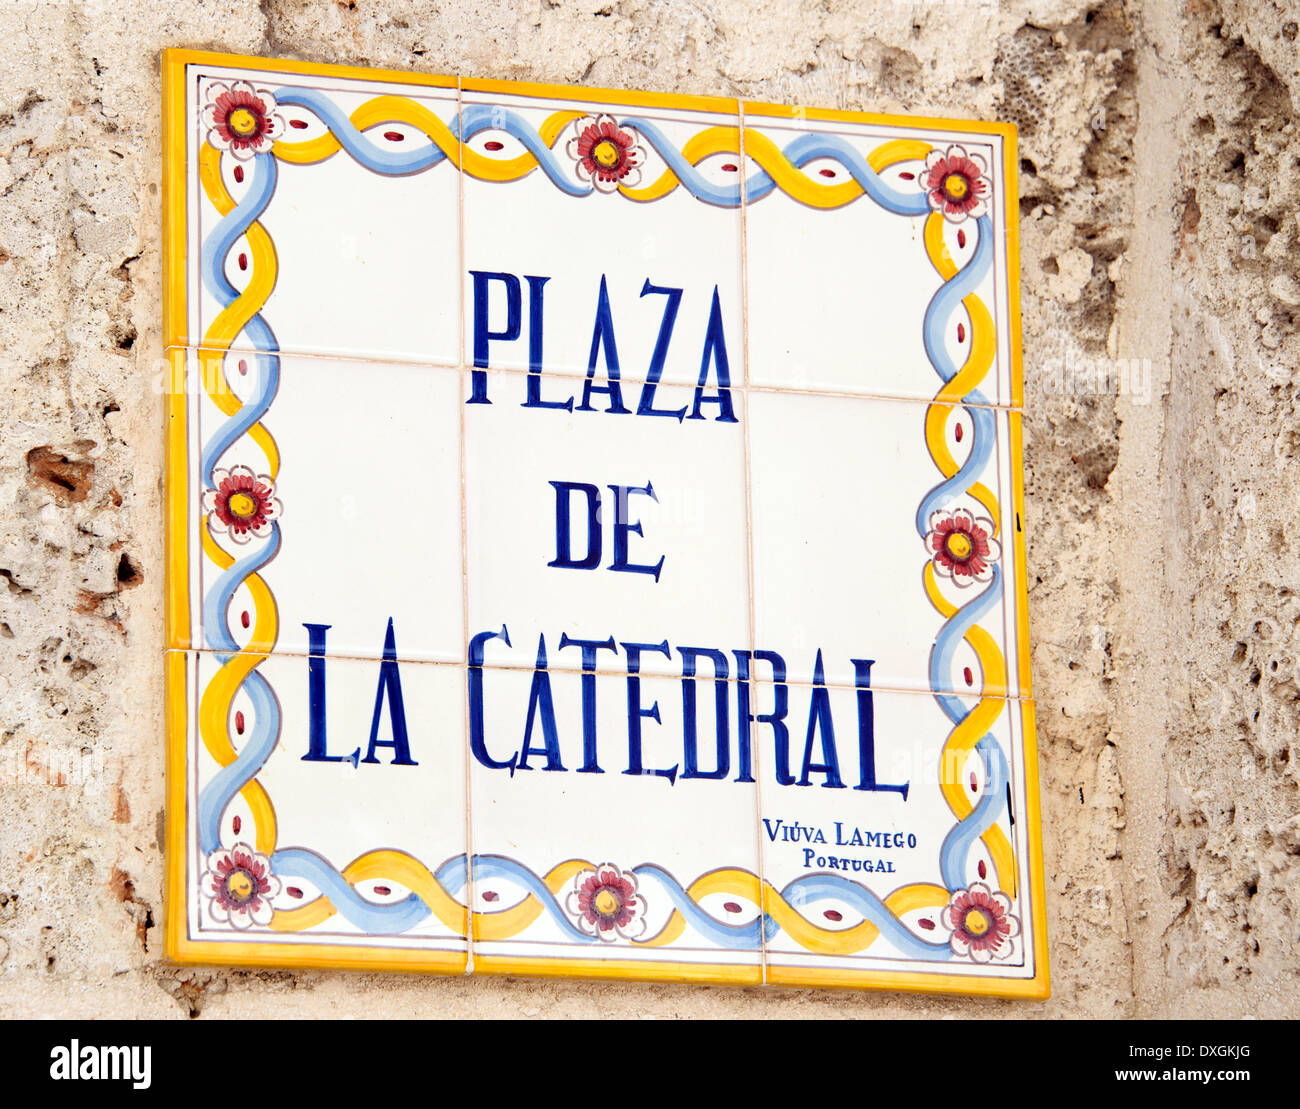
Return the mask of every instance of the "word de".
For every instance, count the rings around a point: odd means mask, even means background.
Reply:
[[[546,564],[554,568],[589,570],[599,567],[602,555],[601,490],[595,485],[577,482],[550,481],[556,493],[556,557]],[[664,555],[654,564],[631,563],[629,556],[629,535],[643,536],[642,523],[630,519],[628,504],[631,495],[646,496],[658,503],[652,484],[648,482],[645,486],[609,485],[616,507],[613,528],[613,556],[609,571],[652,575],[657,584],[665,561]],[[575,558],[571,543],[572,533],[571,499],[574,494],[580,494],[586,502],[586,551],[581,558]]]

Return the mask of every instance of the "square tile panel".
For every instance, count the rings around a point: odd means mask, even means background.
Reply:
[[[166,660],[170,707],[185,752],[174,751],[169,771],[169,804],[190,819],[168,827],[171,889],[184,892],[184,915],[169,918],[171,948],[187,961],[259,964],[271,954],[316,966],[389,964],[461,972],[467,963],[466,916],[463,900],[466,871],[464,668],[456,666],[300,656],[169,652]]]
[[[462,110],[465,156],[465,360],[477,366],[578,375],[607,388],[609,378],[705,387],[705,395],[743,379],[741,164],[736,101],[698,99],[700,111],[618,103],[617,94],[558,89],[566,97],[511,95],[494,82],[464,82]],[[633,412],[676,409],[649,389],[637,387],[622,400]],[[562,399],[574,388],[545,385],[539,391]]]
[[[176,51],[164,56],[168,806],[167,954],[183,962],[583,975],[740,984],[848,985],[1043,997],[1047,984],[1025,585],[1012,131],[1004,126],[796,111],[707,98],[510,84]],[[1023,930],[985,963],[955,949],[946,920],[973,907],[1015,917]]]
[[[459,661],[464,652],[461,576],[460,375],[457,371],[398,364],[232,352],[186,351],[185,399],[189,409],[187,456],[191,616],[189,638],[178,635],[172,646],[305,652],[323,649],[342,656],[379,657],[388,649],[401,659]]]
[[[188,150],[199,171],[189,181],[190,325],[167,341],[367,358],[457,363],[460,344],[459,146],[452,136],[459,98],[453,79],[445,88],[416,90],[399,84],[306,78],[291,72],[269,70],[252,74],[225,67],[196,67],[185,86]],[[251,139],[240,139],[240,122],[252,130]]]
[[[1026,789],[1025,742],[1033,743],[1033,702],[758,682],[753,688],[755,758],[759,764],[768,981],[775,983],[889,984],[909,973],[1033,980],[1042,967],[1042,894],[1031,879],[1038,862],[1036,839],[1025,831],[1036,824],[1036,789]]]
[[[1014,171],[1007,179],[1010,128],[983,124],[942,126],[932,121],[903,121],[745,103],[745,152],[756,170],[747,183],[746,223],[750,384],[929,400],[946,386],[945,397],[983,404],[1019,404],[1018,303],[1006,275],[1018,269],[1017,246],[1008,236],[1008,213],[1016,214]],[[963,195],[957,200],[943,192],[943,180]]]
[[[781,653],[792,680],[811,681],[819,663],[826,682],[853,686],[864,668],[874,687],[1022,695],[1029,694],[1028,656],[1024,641],[1024,566],[1019,484],[1020,414],[998,409],[782,392],[750,392],[749,405],[752,472],[755,644]]]
[[[732,394],[728,420],[719,413],[682,421],[600,412],[528,408],[523,375],[485,372],[481,404],[472,384],[466,392],[468,618],[472,635],[507,629],[486,651],[487,664],[533,666],[541,649],[554,668],[680,675],[683,648],[747,649],[750,621],[747,557],[743,394]]]
[[[595,962],[628,977],[659,976],[672,966],[675,977],[743,985],[761,982],[756,781],[741,755],[734,715],[736,683],[705,677],[682,679],[486,669],[471,668],[470,691],[474,965],[477,972],[513,973],[547,969],[549,959]]]

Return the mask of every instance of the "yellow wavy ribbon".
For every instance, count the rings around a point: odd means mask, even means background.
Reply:
[[[974,807],[963,786],[962,775],[966,760],[979,740],[995,723],[1005,707],[1005,697],[982,695],[975,708],[953,729],[941,752],[940,785],[945,800],[959,821],[970,814]],[[1005,690],[1006,676],[1005,660],[995,640],[985,629],[975,625],[968,629],[963,637],[977,654],[986,685]],[[1000,827],[994,824],[980,836],[992,858],[1001,888],[1014,898],[1017,886],[1017,875],[1010,843]],[[946,621],[960,611],[939,590],[932,560],[925,565],[923,580],[927,598]]]
[[[963,298],[962,303],[968,314],[971,326],[971,346],[966,362],[940,390],[927,410],[925,426],[926,441],[932,458],[946,480],[960,469],[947,446],[946,429],[952,409],[946,406],[959,403],[980,384],[992,366],[996,351],[996,332],[993,319],[980,297],[973,293]],[[943,239],[944,216],[934,211],[926,220],[923,236],[926,253],[933,266],[946,283],[957,275],[958,269]],[[1000,506],[991,491],[981,482],[970,487],[970,494],[989,512],[996,538],[1001,532]]]
[[[238,758],[229,736],[231,704],[247,677],[273,649],[278,637],[278,612],[272,593],[256,572],[243,581],[252,597],[256,620],[248,643],[225,663],[203,692],[199,707],[200,734],[207,751],[221,767],[229,765]],[[200,374],[206,394],[225,416],[234,417],[243,407],[224,371],[225,354],[236,337],[265,304],[274,287],[279,265],[271,239],[259,222],[252,223],[245,234],[252,260],[252,273],[246,289],[216,316],[203,338],[203,349],[219,352],[216,358],[205,359],[200,351]],[[254,777],[239,790],[249,807],[255,830],[255,844],[259,853],[270,855],[275,849],[278,831],[274,808],[263,786]],[[199,178],[205,194],[222,218],[236,207],[221,175],[221,152],[204,143],[199,158]],[[279,470],[279,450],[273,438],[259,420],[247,432],[266,457],[269,476],[274,480]],[[214,540],[206,514],[199,525],[204,554],[223,571],[236,560]]]
[[[691,899],[698,904],[702,898],[711,894],[726,894],[746,899],[759,906],[793,939],[807,950],[820,954],[847,955],[859,952],[872,945],[879,936],[879,928],[867,919],[848,929],[827,929],[812,923],[785,900],[772,885],[747,871],[735,868],[723,868],[701,876],[686,890]],[[918,883],[899,888],[885,898],[884,904],[897,918],[915,909],[946,906],[951,894],[941,885]],[[686,921],[680,911],[674,910],[660,932],[641,943],[645,946],[656,947],[667,946],[677,941],[685,931]]]
[[[247,677],[265,658],[273,648],[278,635],[278,611],[272,594],[259,574],[253,572],[243,581],[252,596],[256,618],[248,644],[224,664],[205,689],[200,701],[198,720],[202,740],[211,757],[222,767],[230,765],[238,757],[229,737],[229,712],[235,696]],[[259,853],[268,855],[274,850],[277,838],[277,823],[273,806],[263,786],[254,777],[239,790],[249,807],[255,828],[255,843]],[[234,558],[217,544],[209,529],[209,518],[205,514],[200,524],[203,549],[208,558],[224,571],[234,564]]]
[[[392,849],[382,849],[363,854],[343,869],[342,876],[353,887],[362,881],[384,879],[401,884],[419,896],[442,923],[457,935],[466,935],[467,909],[446,892],[429,869],[409,854]],[[315,926],[335,915],[337,909],[325,894],[300,907],[289,910],[276,910],[270,926],[273,931],[296,932]]]
[[[403,97],[384,95],[363,103],[349,116],[352,125],[362,132],[383,123],[403,123],[413,126],[438,146],[451,161],[475,178],[496,182],[514,181],[525,176],[539,165],[537,158],[527,151],[511,159],[493,159],[485,156],[459,140],[442,120],[422,104]],[[298,165],[316,164],[331,157],[344,147],[330,130],[315,138],[299,142],[278,141],[272,145],[272,154],[286,162]],[[587,115],[585,111],[561,110],[549,115],[538,130],[545,146],[552,147],[568,124]]]
[[[506,910],[470,912],[446,892],[426,866],[403,852],[386,849],[367,853],[345,867],[341,874],[351,884],[380,877],[397,881],[419,895],[442,923],[459,935],[466,935],[466,923],[472,919],[474,940],[481,942],[503,941],[523,933],[539,919],[546,906],[532,893]],[[868,920],[844,930],[824,929],[807,920],[770,885],[748,871],[726,867],[699,877],[687,890],[695,903],[712,893],[726,893],[758,904],[806,949],[823,954],[852,954],[868,947],[879,937],[879,929]],[[934,908],[946,905],[951,894],[941,886],[920,882],[896,890],[885,899],[885,904],[897,917],[919,908]],[[338,912],[328,897],[323,894],[297,909],[277,911],[270,928],[280,932],[299,932],[322,923]],[[579,873],[596,868],[587,860],[571,859],[554,866],[541,880],[555,896]],[[675,909],[660,933],[639,945],[655,947],[668,946],[680,938],[686,926],[682,914]]]
[[[788,159],[777,144],[761,131],[744,128],[744,153],[766,171],[780,189],[798,201],[818,209],[834,209],[850,203],[865,193],[863,188],[855,179],[831,184],[822,184],[811,179]],[[693,166],[708,157],[724,153],[740,155],[741,135],[738,127],[714,126],[697,133],[683,146],[682,155]],[[898,162],[924,158],[931,150],[931,144],[920,140],[893,140],[880,145],[867,156],[868,165],[877,173]],[[636,188],[620,187],[620,192],[630,199],[644,202],[659,199],[681,185],[680,177],[669,167],[652,184]]]
[[[204,348],[224,353],[247,324],[264,306],[274,287],[278,274],[278,262],[273,243],[260,222],[254,221],[246,232],[252,262],[252,274],[249,284],[241,294],[216,316],[203,339]],[[234,209],[235,203],[225,186],[220,167],[221,152],[205,142],[200,155],[200,179],[206,195],[223,218]],[[224,357],[218,360],[220,380],[204,366],[202,376],[206,393],[225,416],[232,417],[243,407],[225,374]],[[279,470],[279,449],[268,430],[259,420],[247,432],[267,458],[269,476],[274,480]]]
[[[993,318],[979,296],[971,292],[961,300],[971,324],[971,347],[965,363],[936,394],[925,415],[925,435],[928,451],[946,481],[960,469],[947,445],[946,429],[953,405],[961,402],[987,375],[996,353],[996,332]],[[1001,714],[1005,703],[1001,696],[982,696],[971,713],[953,729],[941,753],[940,784],[945,800],[959,821],[971,813],[974,808],[960,780],[967,757]],[[995,640],[985,629],[973,625],[964,635],[980,662],[985,688],[1006,689],[1006,662]],[[993,825],[981,835],[994,865],[1000,887],[1014,898],[1018,877],[1010,844],[1001,828]],[[928,259],[945,283],[960,272],[943,239],[944,216],[933,211],[924,224],[923,239]],[[926,565],[922,579],[928,599],[946,621],[959,611],[939,590],[932,561]],[[996,537],[1001,531],[1000,506],[990,490],[982,482],[971,485],[970,494],[988,511]]]
[[[534,895],[529,894],[517,904],[501,910],[468,912],[467,908],[447,893],[430,870],[410,855],[389,849],[368,852],[343,869],[342,875],[352,886],[364,880],[385,878],[398,882],[415,892],[443,924],[459,935],[466,935],[467,922],[472,918],[475,940],[494,941],[508,939],[525,931],[541,916],[546,906]],[[283,932],[300,931],[314,926],[335,915],[337,909],[325,894],[296,909],[277,911],[271,923],[272,929]],[[577,873],[596,868],[586,860],[572,859],[554,866],[542,879],[548,890],[557,895]]]
[[[389,122],[411,125],[436,145],[450,160],[474,178],[495,182],[516,181],[536,169],[539,162],[530,151],[509,159],[490,159],[459,140],[443,120],[419,102],[401,96],[385,95],[368,100],[351,113],[349,120],[360,133]],[[761,132],[746,127],[744,140],[746,156],[751,157],[772,177],[778,187],[799,201],[819,209],[838,208],[855,200],[865,192],[856,180],[826,184],[815,182],[787,159],[775,142]],[[709,126],[689,139],[682,149],[683,156],[692,166],[717,153],[739,154],[741,142],[740,128],[733,126]],[[312,139],[295,142],[280,140],[273,144],[272,152],[287,164],[304,165],[320,163],[344,149],[340,141],[330,130]],[[868,156],[868,162],[876,173],[897,162],[925,158],[932,146],[922,140],[894,140],[883,144]],[[655,182],[639,188],[620,187],[619,191],[631,199],[644,202],[662,198],[682,184],[674,170],[666,169]],[[581,110],[561,110],[550,114],[538,129],[543,143],[552,148],[567,125],[590,114]]]

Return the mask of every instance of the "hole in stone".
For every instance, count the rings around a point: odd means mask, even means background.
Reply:
[[[135,565],[127,554],[123,553],[119,561],[116,577],[119,584],[119,589],[127,589],[132,588],[142,583],[143,579],[142,571]]]

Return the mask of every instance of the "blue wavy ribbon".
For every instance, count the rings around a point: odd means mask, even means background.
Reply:
[[[561,162],[552,148],[546,145],[535,127],[514,111],[491,105],[471,105],[463,110],[450,126],[452,131],[463,143],[485,130],[503,130],[524,145],[536,158],[542,171],[562,191],[574,197],[586,196],[592,192],[592,186],[579,180],[573,172],[573,164],[568,161]]]
[[[993,262],[992,223],[988,215],[983,215],[976,221],[979,232],[975,249],[971,257],[963,267],[937,290],[927,307],[923,323],[923,339],[927,357],[942,380],[947,383],[960,368],[949,356],[944,339],[949,320],[962,307],[961,302],[966,295],[975,290],[987,274]],[[974,403],[989,404],[978,391],[974,391],[967,398]],[[922,193],[922,202],[928,203]]]
[[[274,91],[278,104],[300,106],[316,114],[339,141],[343,149],[363,167],[388,177],[419,173],[447,159],[445,152],[433,141],[426,147],[396,151],[374,144],[326,94],[319,90],[283,87]],[[877,174],[860,152],[840,136],[812,133],[797,136],[782,152],[797,169],[818,158],[832,158],[841,164],[875,202],[894,215],[921,216],[929,210],[924,190],[896,190]],[[463,143],[486,130],[502,130],[516,139],[537,159],[539,167],[555,186],[572,197],[589,196],[593,188],[574,174],[572,165],[544,143],[537,128],[516,112],[498,105],[470,105],[453,117],[448,129]],[[773,178],[760,168],[742,184],[717,184],[708,180],[681,152],[655,122],[638,116],[620,119],[618,126],[637,130],[677,176],[683,187],[697,199],[721,207],[738,207],[745,196],[750,203],[765,196],[777,187]]]
[[[951,891],[967,887],[967,863],[970,850],[978,839],[999,819],[1006,803],[1006,786],[1009,780],[1009,768],[1002,750],[990,733],[986,733],[976,744],[975,749],[982,756],[986,769],[986,782],[983,794],[971,813],[950,830],[941,847],[940,858],[941,871],[945,883]]]
[[[1005,787],[1009,777],[1009,769],[1000,747],[987,732],[975,745],[986,766],[987,780],[984,793],[972,812],[949,832],[941,848],[940,857],[941,871],[950,890],[963,887],[969,851],[976,841],[1001,815],[1005,801]],[[965,635],[996,603],[1000,594],[1000,568],[994,564],[992,579],[980,594],[956,613],[941,627],[931,654],[929,676],[932,689],[951,688],[950,670],[953,654]],[[957,697],[951,694],[935,693],[936,700],[954,726],[964,720],[968,712]]]
[[[758,948],[762,939],[762,920],[757,918],[748,924],[734,925],[716,920],[691,899],[687,892],[676,879],[664,869],[654,864],[647,864],[634,868],[634,873],[655,878],[666,893],[673,907],[680,912],[690,925],[716,945],[724,949],[745,950]]]
[[[978,220],[979,235],[975,250],[966,264],[956,275],[937,290],[927,307],[923,323],[923,341],[927,357],[943,382],[949,382],[960,368],[948,353],[944,337],[952,316],[962,309],[962,299],[981,284],[992,264],[992,224],[987,214]],[[986,466],[995,442],[994,413],[987,407],[968,407],[967,411],[972,421],[972,441],[969,455],[957,472],[928,492],[917,509],[916,524],[922,538],[927,533],[929,517],[934,510],[968,490]],[[981,390],[971,390],[965,399],[978,406],[989,404]]]
[[[281,877],[298,877],[314,883],[348,922],[371,935],[394,935],[408,930],[427,920],[433,911],[416,893],[392,904],[376,904],[361,896],[334,867],[312,851],[290,847],[272,855],[272,870]],[[832,875],[815,874],[796,879],[784,888],[781,895],[796,909],[832,897],[855,908],[880,929],[883,936],[909,958],[940,961],[951,956],[948,944],[928,942],[912,934],[875,895],[857,883]],[[634,868],[638,877],[653,877],[691,926],[717,946],[729,950],[757,950],[765,932],[770,940],[781,928],[769,915],[740,926],[719,922],[693,902],[684,888],[670,873],[653,863]],[[534,895],[568,942],[592,944],[597,938],[578,929],[557,898],[538,875],[515,860],[495,855],[476,855],[472,861],[476,880],[505,877]],[[449,895],[456,898],[467,882],[467,857],[461,854],[445,862],[433,876]]]
[[[832,158],[843,166],[871,199],[891,213],[908,216],[924,215],[929,209],[926,193],[918,190],[900,191],[887,184],[872,168],[859,151],[840,136],[812,133],[797,136],[781,152],[798,169],[818,158]],[[745,180],[743,190],[740,183],[722,185],[711,182],[683,156],[674,143],[651,121],[638,116],[621,120],[619,126],[636,129],[673,171],[686,189],[699,200],[721,207],[739,207],[743,196],[751,203],[767,195],[777,187],[773,178],[761,168]]]
[[[283,87],[274,91],[277,104],[300,106],[308,109],[320,118],[352,157],[366,168],[386,176],[402,176],[421,172],[445,160],[446,155],[436,143],[430,142],[430,146],[396,150],[373,143],[352,124],[347,114],[340,108],[321,90]]]
[[[254,726],[233,762],[220,770],[199,792],[197,822],[200,848],[206,854],[219,848],[221,816],[232,799],[260,770],[279,741],[281,707],[264,677],[253,670],[240,686],[249,698],[254,714]],[[241,295],[224,274],[224,259],[270,203],[277,181],[277,163],[270,153],[261,153],[252,159],[248,190],[232,210],[220,219],[201,247],[200,270],[206,288],[224,310]],[[254,357],[258,372],[252,399],[219,426],[202,451],[201,468],[207,486],[213,485],[213,472],[224,453],[264,415],[278,390],[279,364],[278,347],[274,334],[258,312],[242,330],[259,353]],[[240,584],[274,557],[280,546],[279,523],[273,523],[271,534],[262,547],[236,562],[215,580],[202,601],[202,621],[206,640],[219,651],[220,665],[227,666],[239,646],[229,632],[226,615],[229,603]]]
[[[281,540],[278,522],[272,521],[272,533],[262,547],[234,563],[218,577],[208,591],[203,607],[203,625],[205,640],[215,649],[228,652],[237,652],[240,648],[229,632],[226,614],[233,595],[246,578],[268,563],[278,552]]]
[[[245,679],[242,688],[250,700],[256,722],[248,738],[240,750],[235,761],[221,769],[200,791],[197,812],[197,826],[201,851],[206,855],[221,847],[221,822],[223,814],[230,801],[260,770],[278,742],[280,726],[278,702],[268,682],[260,673],[253,671]],[[218,656],[223,666],[230,662],[231,655]]]
[[[880,898],[860,884],[839,876],[827,874],[812,874],[794,880],[781,891],[781,895],[792,907],[803,908],[821,899],[835,898],[849,905],[878,927],[882,936],[908,957],[920,960],[937,961],[949,959],[952,953],[948,943],[927,941],[913,934],[891,911]],[[780,928],[768,916],[768,921],[775,930]]]
[[[966,869],[970,850],[981,835],[997,821],[1006,806],[1005,789],[1010,770],[1002,750],[989,732],[974,745],[986,767],[985,791],[971,812],[949,831],[940,849],[940,867],[945,885],[952,891],[967,886]],[[944,337],[952,316],[962,309],[962,299],[979,286],[993,264],[992,221],[987,214],[978,219],[978,238],[973,255],[959,271],[937,291],[928,304],[923,323],[923,338],[927,357],[943,382],[949,382],[960,368],[948,354]],[[970,714],[956,696],[941,691],[952,688],[951,669],[953,655],[968,630],[991,609],[1000,597],[1001,570],[994,564],[992,577],[986,588],[945,622],[936,636],[930,659],[929,680],[937,702],[954,727]],[[916,512],[916,526],[922,538],[927,534],[930,516],[938,508],[967,492],[987,465],[996,437],[995,415],[989,407],[965,407],[973,422],[970,454],[956,473],[927,492]],[[972,390],[965,399],[976,405],[989,404],[980,390]]]
[[[272,871],[277,875],[304,879],[316,885],[345,919],[364,932],[373,935],[395,935],[415,927],[431,915],[431,910],[415,892],[400,901],[379,905],[362,898],[335,867],[313,852],[299,848],[287,848],[275,852],[271,858]]]
[[[986,588],[944,623],[937,634],[931,653],[929,667],[929,680],[933,689],[949,689],[953,686],[948,678],[953,656],[968,630],[990,611],[999,598],[1000,580],[1000,569],[996,564],[991,567],[992,576]]]
[[[277,183],[277,162],[270,153],[262,153],[253,157],[248,190],[235,208],[218,222],[201,248],[200,271],[206,288],[224,310],[241,294],[229,281],[224,271],[224,260],[238,240],[267,208]],[[279,358],[274,354],[257,353],[254,357],[257,375],[252,398],[233,416],[220,425],[202,450],[201,467],[206,481],[211,485],[216,464],[227,449],[261,419],[274,399],[279,385]],[[250,319],[241,332],[258,352],[278,352],[278,343],[274,334],[259,312]]]

